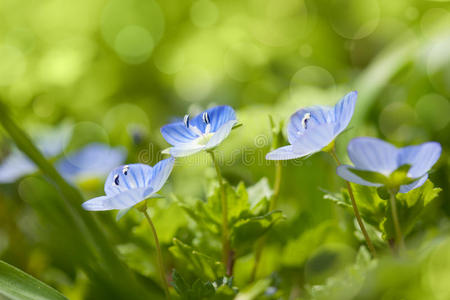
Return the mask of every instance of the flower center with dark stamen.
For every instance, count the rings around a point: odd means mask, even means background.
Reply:
[[[189,128],[190,124],[190,116],[191,115],[187,114],[184,116],[184,120],[183,121],[186,128]]]
[[[120,185],[119,184],[119,176],[117,173],[114,177],[114,180],[113,181],[116,186]]]
[[[311,117],[311,113],[306,113],[303,118],[301,122],[303,128],[306,129],[307,129],[307,127],[309,120]]]
[[[129,166],[127,165],[123,167],[122,173],[125,175],[127,175],[128,174]]]

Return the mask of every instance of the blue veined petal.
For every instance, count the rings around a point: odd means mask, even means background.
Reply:
[[[412,190],[421,186],[426,182],[428,178],[428,174],[425,174],[425,175],[410,184],[401,186],[399,192],[402,193],[406,193]]]
[[[266,155],[266,160],[288,160],[298,158],[303,156],[304,155],[294,153],[293,150],[293,146],[291,145],[287,145],[289,146],[284,146],[274,150],[270,152]]]
[[[206,145],[200,145],[196,143],[191,143],[189,144],[183,144],[169,148],[169,153],[174,157],[183,157],[191,155],[206,149]]]
[[[63,177],[70,181],[74,181],[80,178],[87,177],[101,177],[105,176],[113,169],[119,165],[122,164],[126,157],[126,150],[121,147],[112,148],[104,144],[96,143],[91,143],[80,150],[62,159],[58,162],[56,167]]]
[[[153,191],[153,192],[157,192],[160,190],[167,180],[173,168],[175,160],[173,157],[170,157],[159,162],[153,167],[152,176],[150,180],[146,183],[147,185],[152,187]]]
[[[309,155],[320,151],[331,143],[335,137],[333,132],[334,124],[330,123],[326,123],[324,124],[318,125],[310,128],[306,131],[297,139],[293,145],[294,152],[303,156]]]
[[[127,190],[110,196],[101,196],[87,201],[82,204],[82,206],[85,210],[94,211],[100,211],[116,209],[124,209],[129,208],[142,201],[148,198],[152,194],[153,190],[149,187],[142,187],[144,188],[139,188]]]
[[[351,182],[362,185],[369,186],[373,186],[378,187],[382,186],[382,184],[369,182],[361,178],[349,170],[350,169],[356,170],[352,167],[348,165],[342,165],[338,167],[336,171],[339,176],[345,180]]]
[[[343,131],[348,125],[353,115],[356,102],[357,98],[357,91],[352,91],[346,95],[334,106],[333,110],[334,118],[336,124],[335,131],[336,136]]]
[[[197,135],[193,131],[186,127],[182,121],[177,122],[163,126],[160,130],[165,140],[170,144],[174,146],[181,144],[188,143],[197,138]]]
[[[223,125],[232,120],[236,120],[236,115],[234,109],[229,106],[224,105],[220,106],[213,107],[199,114],[192,119],[191,122],[192,125],[198,128],[204,133],[206,125],[203,120],[203,115],[206,111],[209,117],[211,127],[210,132],[215,132],[220,129]]]
[[[311,106],[299,110],[291,116],[288,126],[288,139],[291,144],[294,144],[298,137],[305,132],[305,124],[307,129],[321,124],[330,123],[333,121],[331,116],[332,108],[327,106]]]
[[[18,150],[14,150],[8,157],[6,157],[0,166],[0,183],[13,183],[18,179],[26,175],[36,172],[38,169],[37,167],[31,160]]]
[[[406,164],[412,165],[410,169],[409,168],[408,176],[412,178],[416,178],[420,177],[429,171],[433,165],[437,162],[441,154],[442,149],[440,144],[436,142],[428,142],[420,145],[404,147],[399,150],[398,159],[398,165],[400,166]]]
[[[129,165],[121,166],[111,171],[105,183],[104,189],[107,196],[112,196],[129,190],[146,187],[146,183],[150,181],[153,175],[153,169],[151,166],[143,164],[131,164]]]
[[[362,137],[351,140],[348,146],[348,154],[351,160],[357,169],[367,170],[381,173],[385,175],[388,175],[398,168],[397,157],[399,150],[394,146],[380,139],[367,137]]]
[[[215,147],[221,143],[230,133],[233,127],[237,122],[236,120],[231,120],[221,126],[217,131],[215,131],[213,135],[206,145],[206,149],[210,149]]]

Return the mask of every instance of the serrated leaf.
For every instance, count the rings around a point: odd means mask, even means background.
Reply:
[[[225,273],[224,268],[222,263],[209,256],[202,253],[198,251],[192,247],[186,244],[175,238],[173,240],[173,246],[170,247],[169,250],[175,257],[178,260],[183,264],[187,264],[188,269],[189,269],[196,274],[198,278],[205,280],[214,280],[224,275]]]
[[[403,235],[406,236],[411,232],[418,219],[425,213],[427,208],[433,200],[437,197],[441,190],[440,188],[435,188],[433,183],[428,180],[422,186],[407,193],[398,193],[396,196],[396,203],[399,221]],[[387,240],[394,238],[395,234],[390,205],[386,212],[386,217],[381,224],[381,228],[383,232],[383,238]]]
[[[15,267],[0,260],[0,294],[1,294],[11,299],[20,300],[68,300],[67,298],[56,290],[42,282]]]
[[[190,286],[181,275],[174,268],[172,275],[172,285],[176,291],[180,296],[184,300],[194,300],[209,299],[215,295],[216,290],[212,282],[208,281],[204,282],[198,279]]]
[[[284,217],[281,211],[274,211],[262,216],[254,216],[246,219],[242,219],[237,222],[233,227],[231,233],[231,240],[232,248],[235,249],[238,255],[242,255],[252,249],[254,243],[268,231],[275,223],[284,218]]]

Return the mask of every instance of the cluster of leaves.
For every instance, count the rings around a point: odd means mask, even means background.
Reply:
[[[384,189],[353,184],[352,186],[360,213],[365,222],[371,225],[373,229],[380,233],[383,240],[387,241],[391,241],[395,238],[395,233],[390,204],[389,200],[389,196]],[[416,225],[419,218],[428,212],[442,189],[436,188],[432,182],[428,180],[424,185],[407,193],[397,193],[396,196],[397,209],[402,233],[406,236],[411,233]],[[347,190],[343,189],[340,194],[326,194],[325,198],[333,201],[338,205],[347,209],[353,214],[353,210]],[[373,235],[376,241],[378,235]]]
[[[185,271],[195,274],[194,278],[199,278],[189,287],[177,272],[178,283],[174,280],[178,292],[187,299],[191,299],[189,295],[202,292],[206,294],[213,290],[211,286],[217,287],[213,291],[220,293],[233,295],[235,290],[231,288],[232,279],[225,277],[225,268],[222,263],[213,257],[220,258],[220,239],[222,232],[222,213],[220,197],[220,187],[215,184],[205,201],[199,200],[189,203],[179,200],[179,204],[191,218],[195,222],[194,235],[189,242],[192,246],[186,244],[175,238],[170,250],[181,266],[188,261]],[[265,178],[248,188],[241,181],[236,188],[225,182],[226,195],[228,203],[229,235],[234,260],[250,253],[254,250],[254,246],[268,231],[273,225],[284,218],[281,210],[269,211],[270,199],[273,194]]]

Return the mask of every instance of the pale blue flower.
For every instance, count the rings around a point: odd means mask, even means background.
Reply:
[[[138,203],[147,199],[157,196],[157,192],[161,189],[168,178],[174,166],[174,158],[171,157],[161,161],[153,167],[143,164],[132,164],[119,167],[111,171],[105,183],[104,189],[106,195],[91,199],[81,204],[85,210],[96,211],[101,211],[119,209],[125,211]]]
[[[30,159],[17,148],[13,148],[10,154],[5,158],[3,160],[0,165],[0,183],[12,183],[24,176],[37,172],[39,168]],[[45,131],[34,136],[33,140],[36,146],[46,158],[53,158],[62,152],[68,143],[72,130],[68,125],[64,124],[54,129]]]
[[[310,155],[320,151],[331,144],[334,140],[348,125],[352,117],[357,97],[357,92],[353,91],[344,96],[334,107],[322,106],[313,106],[304,108],[299,110],[291,116],[288,126],[288,138],[290,145],[279,148],[267,154],[265,159],[272,160],[286,160],[298,158]]]
[[[165,151],[176,157],[188,156],[201,151],[211,149],[219,145],[229,134],[233,127],[237,122],[234,110],[229,106],[218,106],[209,109],[192,118],[188,115],[185,116],[183,121],[179,121],[166,125],[161,128],[161,133],[166,141],[173,146]]]
[[[77,182],[94,178],[105,178],[111,170],[125,161],[127,152],[124,147],[110,147],[107,145],[99,143],[91,143],[72,154],[70,154],[56,163],[56,168],[65,179],[71,182]]]
[[[355,166],[343,165],[338,167],[337,172],[339,176],[348,181],[362,185],[379,187],[393,183],[389,182],[397,178],[391,178],[392,174],[401,167],[406,167],[405,171],[407,178],[399,178],[407,182],[399,187],[399,192],[405,193],[418,187],[424,184],[428,177],[428,172],[437,161],[441,154],[441,145],[436,142],[429,142],[418,145],[398,148],[391,144],[377,138],[363,137],[351,140],[348,146],[348,156]]]

